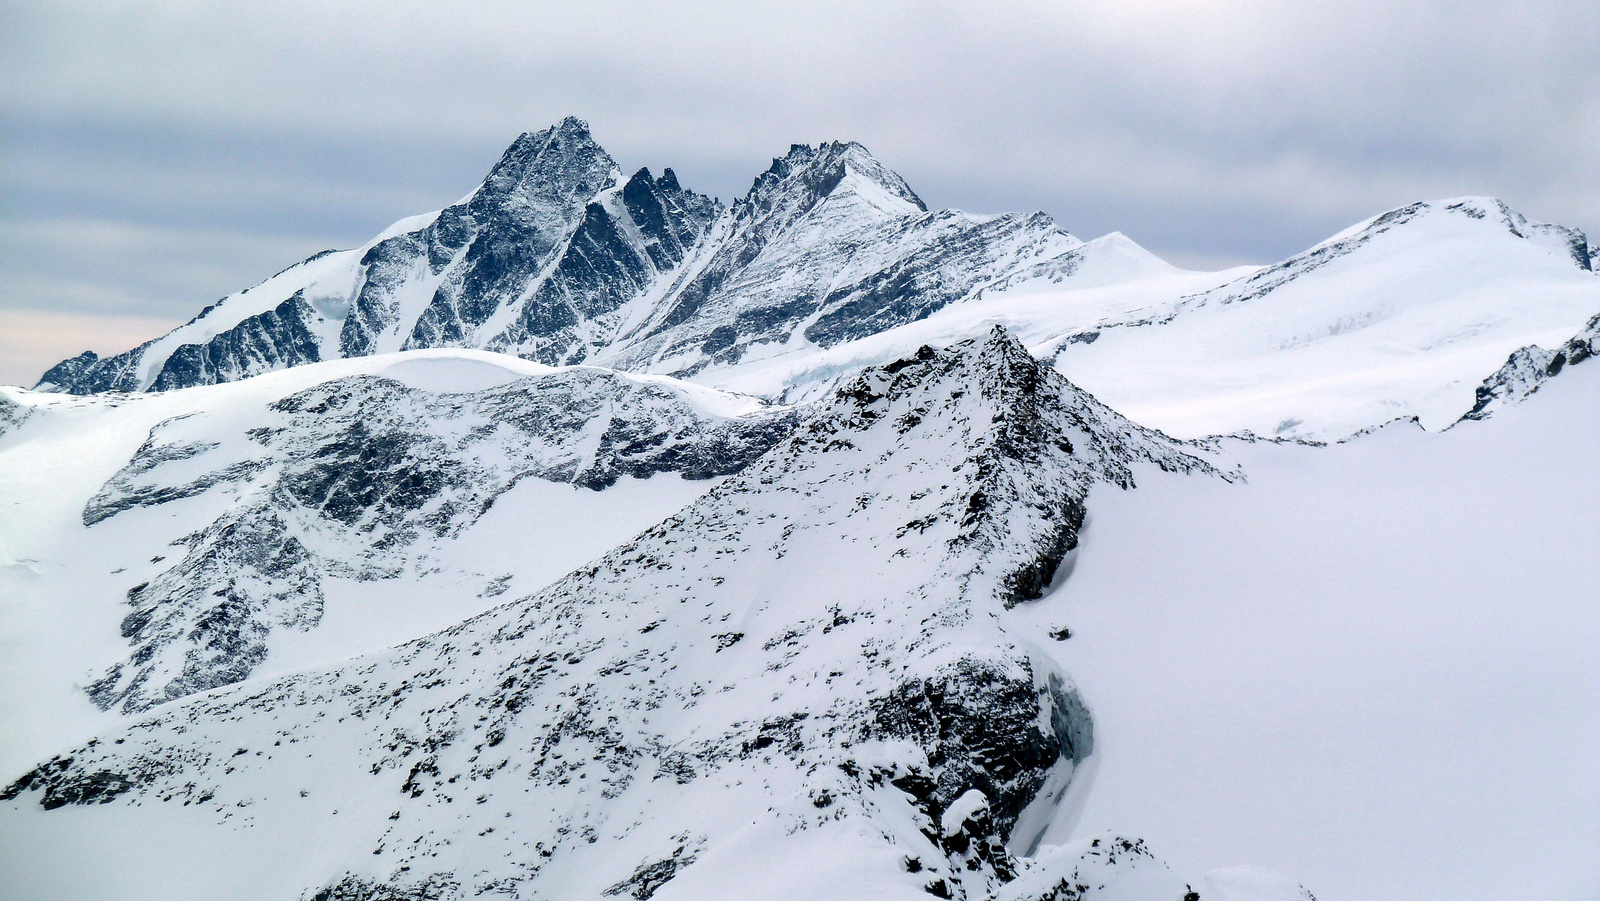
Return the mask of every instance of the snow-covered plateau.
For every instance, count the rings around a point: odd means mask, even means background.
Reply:
[[[933,210],[859,144],[795,145],[727,207],[646,169],[630,177],[571,118],[514,142],[481,185],[453,207],[397,223],[359,249],[321,254],[214,305],[170,334],[124,354],[63,361],[32,390],[0,387],[0,887],[17,899],[468,899],[960,898],[969,901],[1345,901],[1471,897],[1591,900],[1600,895],[1600,466],[1600,281],[1587,237],[1479,197],[1416,203],[1379,215],[1279,264],[1211,273],[1173,268],[1119,233],[1083,243],[1040,214],[988,216]]]

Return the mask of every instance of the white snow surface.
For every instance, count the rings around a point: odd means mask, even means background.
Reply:
[[[449,345],[489,349],[554,363],[588,362],[620,370],[676,375],[706,385],[786,403],[817,400],[862,368],[907,356],[922,344],[945,346],[1005,326],[1075,382],[1129,417],[1178,437],[1244,433],[1333,441],[1398,418],[1416,417],[1428,429],[1444,428],[1474,408],[1477,387],[1522,347],[1556,347],[1600,311],[1600,286],[1587,239],[1576,230],[1529,220],[1492,197],[1467,197],[1418,202],[1374,216],[1278,264],[1207,273],[1178,270],[1117,232],[1084,244],[1041,213],[985,216],[926,209],[907,184],[858,144],[795,145],[727,209],[664,180],[626,181],[672,209],[673,236],[643,231],[658,215],[629,207],[622,173],[575,118],[537,134],[523,136],[473,195],[485,208],[456,207],[402,221],[362,247],[314,257],[222,302],[146,346],[57,375],[61,390],[144,389],[240,378],[313,359]]]
[[[0,806],[0,878],[23,898],[296,896],[346,875],[407,883],[396,862],[479,886],[538,884],[561,897],[597,897],[665,860],[679,867],[653,898],[926,898],[925,881],[970,858],[969,898],[1040,901],[1065,886],[1081,901],[1175,901],[1192,887],[1208,901],[1350,901],[1478,896],[1586,901],[1600,893],[1600,667],[1594,561],[1600,557],[1600,367],[1575,365],[1492,418],[1437,433],[1400,422],[1333,446],[1229,439],[1199,453],[1246,476],[1232,481],[1134,463],[1139,490],[1090,489],[1082,536],[1042,598],[1007,608],[992,595],[999,574],[1038,539],[1038,507],[1018,506],[985,554],[947,553],[966,490],[949,491],[951,454],[970,479],[996,409],[931,380],[921,394],[874,398],[893,378],[864,381],[846,447],[770,460],[719,485],[686,512],[554,586],[417,643],[338,664],[484,609],[486,600],[433,582],[357,584],[331,598],[319,630],[287,633],[263,678],[159,707],[123,731],[86,701],[80,686],[128,646],[117,632],[125,579],[174,529],[143,531],[127,512],[86,529],[80,511],[161,423],[179,415],[231,411],[241,425],[278,398],[349,376],[383,374],[426,392],[474,392],[566,372],[472,351],[425,351],[305,366],[236,383],[160,394],[86,399],[6,391],[27,416],[0,436],[0,617],[4,777],[100,734],[82,758],[151,778],[115,801],[40,812],[34,791]],[[1064,759],[1038,788],[1044,833],[1019,850],[1010,882],[984,857],[944,858],[927,841],[982,809],[970,792],[930,823],[888,779],[927,770],[927,749],[903,739],[838,744],[831,730],[905,677],[976,659],[1039,684],[1073,685],[1093,716],[1093,753],[1076,766]],[[657,475],[592,493],[529,478],[454,540],[464,568],[515,572],[522,593],[622,540],[710,486]],[[1093,424],[1069,443],[1175,463],[1177,449],[1081,398]],[[678,387],[707,416],[760,411],[750,398]],[[1042,477],[1029,491],[1057,491],[1071,468]],[[1152,270],[1151,281],[1200,277]]]
[[[1436,435],[1402,423],[1333,447],[1229,442],[1225,454],[1243,462],[1247,483],[1151,476],[1134,492],[1093,492],[1076,568],[1045,600],[1010,615],[1073,631],[1054,653],[1077,682],[1095,718],[1096,746],[1083,808],[1045,837],[1046,844],[1110,828],[1142,838],[1209,899],[1279,898],[1262,869],[1290,875],[1322,901],[1422,901],[1441,898],[1582,899],[1600,896],[1600,747],[1600,595],[1595,571],[1600,545],[1600,366],[1568,369],[1519,406]]]
[[[996,808],[1020,808],[1045,776],[1090,748],[1071,682],[1028,635],[1010,635],[1002,611],[1029,595],[1040,556],[1072,534],[1072,509],[1097,481],[1131,487],[1129,467],[1140,460],[1213,478],[1215,469],[1163,437],[1130,424],[1029,358],[1019,344],[1001,335],[862,377],[769,454],[646,533],[546,588],[400,648],[166,703],[46,767],[84,768],[92,784],[136,778],[114,803],[41,810],[31,789],[0,807],[0,840],[9,884],[28,897],[211,897],[225,884],[250,897],[300,897],[326,885],[351,894],[372,888],[595,898],[659,888],[658,898],[839,897],[843,892],[920,899],[933,882],[973,898],[993,893],[1013,867],[982,803],[963,805],[959,846],[939,838],[939,816],[980,773]]]
[[[25,897],[301,897],[323,885],[538,893],[558,897],[736,898],[926,897],[935,880],[975,901],[1176,901],[1193,888],[1210,901],[1400,901],[1477,896],[1588,901],[1600,895],[1600,604],[1593,567],[1600,554],[1600,365],[1543,373],[1552,352],[1600,312],[1600,283],[1575,232],[1529,221],[1489,197],[1421,202],[1371,218],[1278,265],[1205,274],[1173,268],[1118,233],[1089,242],[1013,220],[982,275],[932,270],[969,293],[916,321],[820,346],[805,336],[824,309],[726,357],[701,349],[716,322],[759,318],[792,295],[867,284],[887,264],[980,230],[985,217],[923,212],[908,186],[852,145],[831,146],[851,161],[832,193],[762,219],[726,210],[674,271],[600,323],[593,360],[637,371],[549,366],[476,350],[426,349],[300,366],[236,382],[157,394],[74,397],[0,388],[0,782],[62,753],[143,781],[109,802],[41,811],[34,789],[0,805],[0,882]],[[264,512],[294,455],[251,434],[284,425],[283,398],[374,383],[372,421],[407,420],[480,475],[491,502],[469,515],[437,503],[406,520],[388,545],[378,522],[289,524],[323,568],[313,617],[294,584],[267,577],[270,651],[245,681],[145,708],[101,711],[85,692],[130,656],[129,602],[247,505]],[[926,741],[883,732],[874,703],[918,679],[933,686],[963,665],[1034,689],[1040,735],[1066,733],[1054,712],[1087,705],[1094,753],[1041,769],[1005,847],[984,837],[993,798],[971,786],[931,806],[906,787],[942,766]],[[980,516],[993,450],[1031,394],[1013,384],[985,395],[982,366],[909,390],[896,371],[860,372],[999,327],[1101,402],[1064,388],[1079,422],[1034,471],[1006,475],[1012,508]],[[636,396],[680,410],[670,427],[625,436],[631,448],[775,414],[777,403],[835,405],[827,444],[768,458],[728,480],[626,475],[601,491],[574,486],[599,465],[607,422],[625,420]],[[359,274],[360,249],[307,261],[186,326],[187,343],[303,288],[332,348]],[[483,420],[482,397],[593,397],[610,392],[548,447]],[[664,329],[693,279],[774,222],[786,229],[680,330]],[[1007,592],[1085,490],[1086,525],[1042,598],[1012,605]],[[1486,377],[1505,366],[1521,378],[1490,420],[1457,423]],[[422,312],[434,289],[423,270],[395,296],[403,326]],[[182,668],[181,645],[154,644],[162,680]],[[1029,368],[992,334],[985,346],[1011,376]],[[1180,438],[1240,436],[1178,445],[1117,415]],[[234,467],[215,487],[162,498]],[[979,552],[964,529],[989,514]]]

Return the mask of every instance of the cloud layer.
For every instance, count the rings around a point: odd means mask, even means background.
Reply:
[[[790,143],[855,138],[900,172],[930,204],[986,212],[1043,209],[1083,238],[1118,229],[1179,264],[1210,265],[1280,259],[1364,217],[1419,198],[1492,193],[1532,217],[1600,231],[1600,8],[1590,0],[1431,3],[1126,0],[1115,2],[788,4],[286,2],[266,8],[191,2],[52,4],[17,1],[0,14],[0,308],[31,323],[0,341],[0,381],[32,381],[43,357],[124,349],[157,322],[174,322],[320,248],[358,244],[398,217],[441,207],[469,191],[514,135],[576,113],[624,166],[674,167],[684,184],[730,199]]]

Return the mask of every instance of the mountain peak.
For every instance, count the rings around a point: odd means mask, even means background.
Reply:
[[[557,124],[535,133],[524,133],[513,142],[490,171],[473,201],[533,202],[540,196],[559,196],[565,204],[569,197],[589,197],[617,178],[619,170],[615,162],[593,138],[586,122],[574,117],[568,117]]]
[[[559,122],[540,130],[532,132],[523,132],[513,143],[513,147],[520,143],[542,144],[554,137],[560,137],[567,140],[592,141],[589,125],[586,120],[573,116],[566,116]]]
[[[1211,466],[1092,401],[1002,331],[865,371],[773,447],[672,516],[545,588],[427,637],[330,668],[308,670],[163,706],[115,741],[91,742],[41,765],[0,790],[0,799],[33,806],[199,804],[244,811],[266,826],[348,849],[329,866],[297,853],[262,896],[305,897],[649,896],[649,889],[679,879],[660,896],[701,897],[749,860],[752,833],[771,860],[796,859],[840,827],[864,840],[877,875],[900,881],[909,870],[938,897],[992,898],[995,881],[1016,871],[1005,842],[1029,846],[1040,832],[1023,817],[1036,798],[1063,790],[1094,747],[1093,722],[1068,675],[1001,616],[1003,608],[1038,596],[1075,543],[1088,492],[1099,483],[1130,485],[1134,463],[1205,474]],[[329,402],[359,422],[382,406],[409,424],[416,406],[374,403],[333,385],[301,394],[285,412],[324,430]],[[458,420],[455,434],[525,445],[475,416]],[[492,390],[496,405],[537,400],[510,384]],[[340,465],[313,450],[306,455],[344,487]],[[443,459],[503,460],[469,446]],[[586,435],[582,423],[568,423],[563,435]],[[412,890],[450,879],[448,891]],[[438,508],[408,503],[415,516]],[[391,396],[393,381],[369,386]]]
[[[769,209],[779,204],[779,197],[797,192],[808,197],[818,199],[834,194],[843,188],[864,197],[878,207],[904,207],[899,212],[927,212],[926,205],[897,173],[882,164],[861,143],[833,141],[817,145],[793,144],[785,156],[774,159],[768,170],[758,177],[744,200],[760,209]]]
[[[1571,258],[1574,265],[1583,270],[1592,270],[1587,236],[1581,231],[1570,227],[1534,221],[1513,209],[1501,199],[1490,196],[1463,196],[1459,197],[1416,202],[1392,209],[1350,227],[1316,245],[1307,254],[1357,246],[1375,236],[1403,226],[1412,232],[1425,222],[1433,228],[1455,234],[1470,220],[1503,236],[1544,246]]]

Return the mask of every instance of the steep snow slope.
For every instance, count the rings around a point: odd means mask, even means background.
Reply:
[[[247,678],[332,662],[414,638],[487,608],[509,591],[530,591],[653,524],[765,450],[794,427],[795,413],[658,377],[627,376],[591,368],[555,369],[478,351],[425,351],[313,365],[235,384],[148,395],[81,399],[13,390],[6,404],[25,419],[0,436],[0,496],[8,505],[0,533],[4,652],[0,659],[3,760],[14,767],[54,746],[54,735],[103,723],[87,704],[131,711]]]
[[[1249,482],[1142,477],[1137,493],[1092,491],[1077,566],[1051,596],[1007,615],[1073,632],[1054,654],[1073,675],[1096,720],[1095,747],[1075,834],[1114,828],[1143,837],[1210,901],[1199,874],[1243,861],[1293,875],[1325,901],[1412,900],[1485,896],[1533,901],[1600,897],[1600,688],[1600,596],[1594,578],[1600,535],[1600,366],[1569,368],[1522,404],[1435,435],[1402,423],[1336,446],[1229,442],[1225,453],[1242,460]]]
[[[41,765],[6,791],[0,829],[13,885],[30,896],[208,897],[218,892],[270,897],[470,897],[484,892],[569,898],[879,897],[987,897],[1021,867],[1042,883],[1036,901],[1069,876],[1097,885],[1160,883],[1175,898],[1183,888],[1139,843],[1109,838],[1030,864],[1005,848],[1027,849],[1095,739],[1072,683],[1035,639],[1009,632],[1005,612],[1038,596],[1075,545],[1085,496],[1096,483],[1131,487],[1134,465],[1200,474],[1216,471],[1175,443],[1121,419],[999,334],[866,372],[767,455],[667,521],[552,586],[433,636],[343,665],[166,704],[132,726]]]

